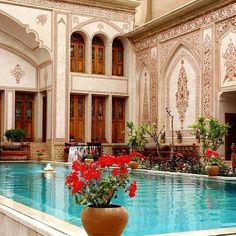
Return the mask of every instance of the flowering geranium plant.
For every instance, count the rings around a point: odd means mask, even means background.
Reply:
[[[72,194],[75,198],[77,204],[81,204],[85,205],[89,204],[95,207],[106,207],[110,205],[112,198],[116,198],[118,189],[122,188],[126,191],[128,191],[129,197],[134,197],[137,189],[136,182],[135,180],[130,184],[128,169],[127,168],[130,162],[130,157],[125,155],[121,155],[117,157],[113,156],[104,156],[99,157],[99,160],[90,164],[85,164],[87,163],[77,161],[73,162],[72,166],[72,170],[70,174],[66,177],[66,184]],[[105,168],[108,169],[108,173],[103,173]]]
[[[219,153],[218,152],[211,149],[207,149],[205,155],[205,164],[209,166],[217,166],[221,165],[222,160],[221,159],[219,156]]]
[[[40,148],[36,150],[37,154],[37,156],[43,156],[43,154],[45,150],[42,148]]]
[[[131,161],[140,161],[142,159],[143,155],[141,153],[134,151],[133,150],[130,154]]]

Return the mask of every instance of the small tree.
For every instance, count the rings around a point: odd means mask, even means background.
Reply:
[[[159,157],[161,157],[160,148],[160,141],[159,143],[160,137],[164,128],[164,125],[160,131],[158,131],[157,120],[156,123],[151,123],[143,125],[144,128],[147,134],[152,138],[155,143],[157,152]],[[165,136],[165,131],[164,134]]]
[[[197,132],[199,134],[202,145],[203,151],[203,155],[205,155],[205,152],[207,148],[209,148],[213,150],[217,150],[224,142],[223,141],[223,137],[227,134],[229,126],[228,124],[221,122],[214,118],[208,119],[204,117],[199,117],[198,122],[188,127],[193,128],[193,132],[196,136]]]
[[[132,151],[136,150],[141,151],[144,147],[144,146],[147,142],[146,135],[146,131],[143,125],[136,128],[133,122],[134,121],[131,121],[126,123],[128,130],[128,147],[129,145]]]

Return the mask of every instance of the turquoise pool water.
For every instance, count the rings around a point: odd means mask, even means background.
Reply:
[[[137,179],[138,189],[137,196],[131,199],[125,194],[120,194],[118,198],[115,202],[126,207],[129,213],[129,221],[123,236],[138,236],[151,234],[198,230],[214,228],[231,227],[236,227],[236,183],[209,181],[197,179],[186,178],[182,178],[160,175],[157,176],[137,173],[139,174],[132,174],[132,178]],[[46,164],[10,163],[0,163],[0,194],[37,209],[55,216],[59,218],[77,225],[81,227],[80,214],[83,207],[75,204],[74,200],[68,192],[64,185],[65,177],[71,167],[55,166],[56,173],[51,178],[47,178],[43,175],[42,170]]]

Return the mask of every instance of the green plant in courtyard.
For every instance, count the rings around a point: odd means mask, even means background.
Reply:
[[[132,151],[135,150],[141,151],[144,147],[144,146],[147,142],[146,133],[144,126],[142,125],[136,128],[133,122],[134,121],[131,121],[126,123],[128,130],[128,145],[131,149]]]
[[[8,141],[17,142],[22,142],[25,137],[26,133],[24,130],[20,129],[9,129],[5,131],[4,135]]]
[[[209,148],[213,150],[217,150],[224,142],[223,141],[223,137],[227,134],[229,126],[228,124],[221,122],[214,118],[208,119],[204,117],[200,117],[197,122],[190,126],[191,129],[193,129],[193,132],[196,136],[197,132],[199,136],[201,141],[204,156],[207,148]]]

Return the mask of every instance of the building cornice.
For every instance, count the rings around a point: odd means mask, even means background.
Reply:
[[[162,31],[172,27],[176,26],[185,22],[201,16],[219,8],[230,4],[235,2],[235,0],[193,0],[193,1],[170,12],[152,20],[140,26],[126,34],[125,35],[126,37],[137,40],[147,36],[147,33],[149,37],[150,36],[156,33],[162,32]]]
[[[135,0],[96,0],[59,0],[59,2],[71,3],[76,4],[81,4],[89,6],[95,6],[103,8],[114,9],[119,10],[123,10],[135,12],[136,7],[139,6],[140,2],[141,1]]]

